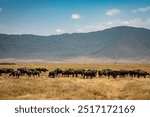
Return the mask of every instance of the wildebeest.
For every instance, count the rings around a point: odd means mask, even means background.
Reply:
[[[23,75],[24,76],[25,74],[26,76],[29,70],[28,68],[18,68],[17,71],[18,69],[21,73],[21,75]]]
[[[99,72],[99,76],[103,76],[103,75],[108,77],[109,78],[111,74],[112,70],[110,69],[103,69],[101,70],[103,71]]]
[[[130,77],[135,77],[137,74],[139,70],[130,70],[128,74],[129,74]]]
[[[89,69],[89,70],[84,71],[83,78],[89,78],[90,76],[91,80],[94,76],[95,78],[97,74],[97,70],[93,70]]]
[[[100,77],[104,76],[103,75],[108,77],[109,80],[110,76],[114,78],[117,78],[118,74],[119,76],[119,71],[108,69],[103,69],[102,71],[98,71],[99,78]]]
[[[129,75],[132,77],[136,77],[140,78],[142,75],[145,79],[148,74],[149,76],[149,73],[143,70],[137,69],[139,70],[131,70],[129,71]]]
[[[57,71],[50,71],[48,75],[48,77],[53,78],[55,78],[57,73],[55,72]]]
[[[68,76],[68,78],[71,74],[73,78],[75,74],[75,70],[73,69],[66,69],[68,70],[64,70],[62,73],[62,76]]]
[[[121,77],[126,78],[124,77],[128,75],[128,71],[126,70],[122,70],[124,69],[118,71],[119,74],[117,74]]]
[[[145,79],[148,74],[149,76],[149,73],[145,71],[141,70],[139,71],[138,71],[137,76],[139,79],[142,75]]]
[[[99,70],[98,72],[98,76],[101,77],[102,77],[103,74],[102,71]]]
[[[78,77],[78,75],[84,76],[82,75],[84,75],[84,71],[86,70],[82,69],[77,69],[73,72],[75,72],[75,76]]]
[[[114,79],[117,78],[118,74],[119,76],[119,71],[115,70],[112,70],[110,73],[110,77],[111,75]]]
[[[40,72],[40,73],[42,72],[46,73],[44,72],[50,71],[48,69],[44,68],[36,68],[34,69]]]
[[[22,73],[18,70],[14,71],[11,71],[10,76],[12,76],[18,78],[19,78],[21,74]]]
[[[11,68],[1,68],[0,71],[1,76],[3,74],[9,74],[14,70]]]
[[[27,74],[29,77],[34,76],[32,77],[37,76],[39,77],[40,76],[40,72],[34,69],[29,69],[27,73]]]
[[[54,70],[56,74],[56,76],[63,73],[63,72],[64,71],[59,68],[58,68]]]

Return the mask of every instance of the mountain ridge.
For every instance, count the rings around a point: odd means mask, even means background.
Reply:
[[[141,60],[146,59],[150,60],[150,46],[149,48],[150,42],[150,30],[148,29],[132,27],[124,26],[119,26],[99,31],[84,33],[71,33],[73,34],[66,33],[58,35],[43,36],[31,35],[33,34],[14,35],[0,34],[0,59],[12,58],[21,59],[42,59],[54,61],[55,60],[61,61],[61,60],[78,58],[81,57],[87,57],[96,59],[105,58],[114,59],[119,61],[120,60],[126,59],[131,60]]]

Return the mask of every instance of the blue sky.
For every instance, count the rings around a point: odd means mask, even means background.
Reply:
[[[15,34],[27,34],[48,35],[66,33],[83,32],[87,32],[101,30],[112,27],[117,26],[123,25],[141,27],[150,29],[150,0],[0,0],[0,33]]]

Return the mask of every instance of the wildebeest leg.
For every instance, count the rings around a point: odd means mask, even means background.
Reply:
[[[85,75],[85,79],[88,79],[88,75]]]
[[[115,75],[113,75],[113,77],[115,80],[117,76]]]
[[[15,77],[18,78],[18,75],[16,73]]]

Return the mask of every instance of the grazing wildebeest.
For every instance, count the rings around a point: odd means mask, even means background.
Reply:
[[[75,72],[75,76],[78,77],[78,75],[84,76],[82,75],[84,75],[84,71],[86,70],[83,69],[76,69]]]
[[[29,69],[27,73],[27,74],[29,77],[34,76],[32,77],[37,76],[39,77],[40,76],[40,72],[34,69]]]
[[[93,70],[89,69],[85,71],[84,72],[83,78],[89,78],[90,76],[91,80],[94,76],[95,78],[97,74],[97,70]]]
[[[112,70],[110,73],[110,77],[111,75],[114,79],[117,78],[118,74],[119,76],[119,71],[115,70]]]
[[[74,77],[75,71],[74,69],[67,69],[69,70],[64,70],[62,73],[63,76],[68,76],[68,78],[71,74],[73,78]]]
[[[118,75],[121,77],[125,78],[126,75],[128,75],[128,71],[122,69],[122,70],[117,71],[120,73]]]
[[[22,76],[27,75],[27,74],[29,70],[28,68],[17,68],[19,69],[16,69],[20,71]]]
[[[40,73],[43,72],[44,72],[44,73],[48,71],[48,69],[44,68],[36,68],[34,69],[40,72]]]
[[[112,70],[110,69],[104,69],[101,71],[101,75],[107,76],[109,78],[111,74]]]
[[[55,72],[57,71],[50,71],[48,75],[48,77],[53,78],[55,78],[57,73]]]
[[[103,75],[108,77],[109,80],[110,76],[114,78],[117,78],[118,74],[119,76],[119,71],[108,69],[103,69],[102,71],[98,71],[98,73],[99,77],[103,76]]]
[[[14,70],[11,68],[1,68],[0,71],[1,75],[4,74],[9,74]]]
[[[139,69],[137,70],[130,70],[129,72],[129,76],[134,77],[138,76],[139,71],[142,71]]]
[[[56,72],[56,76],[63,73],[63,71],[59,68],[58,68],[54,70]]]
[[[149,76],[149,73],[145,71],[141,70],[139,71],[138,71],[137,75],[139,79],[142,75],[144,77],[145,79],[148,74]]]
[[[18,70],[14,71],[11,71],[10,76],[12,76],[18,78],[19,78],[21,74],[22,73]]]
[[[98,76],[101,77],[102,77],[103,74],[102,71],[99,70],[98,72]]]

